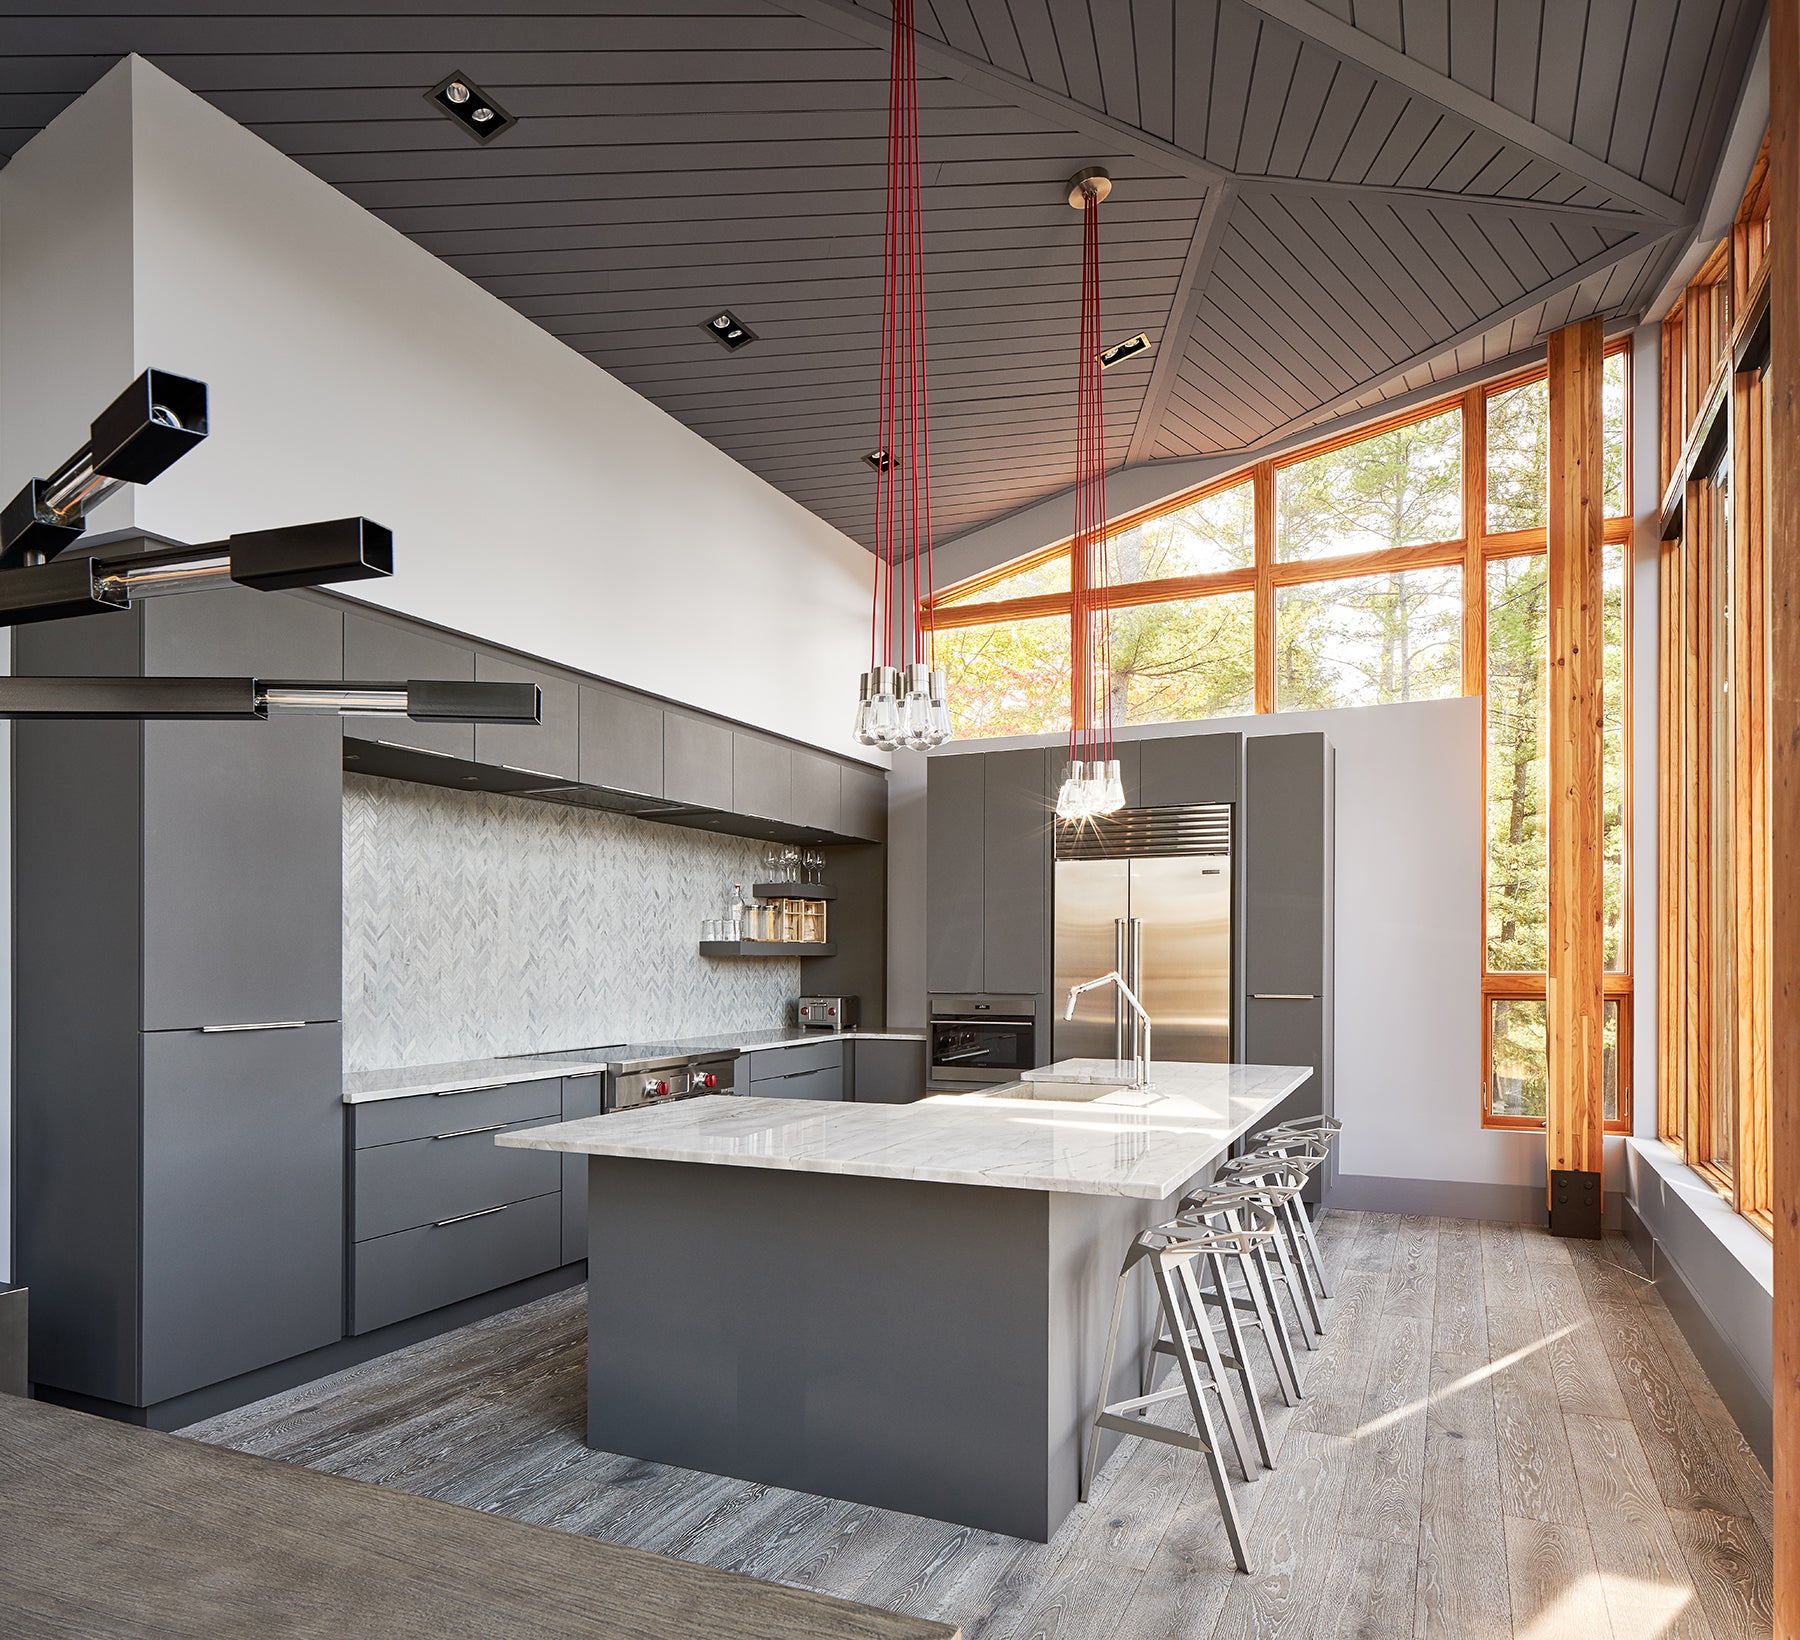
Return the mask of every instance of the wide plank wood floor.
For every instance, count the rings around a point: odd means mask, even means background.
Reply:
[[[596,1452],[584,1446],[585,1350],[581,1294],[565,1293],[190,1428],[198,1438],[576,1532],[958,1624],[972,1640],[1233,1640],[1250,1636],[1578,1640],[1730,1640],[1771,1634],[1771,1488],[1626,1242],[1561,1242],[1537,1230],[1456,1220],[1330,1213],[1319,1228],[1335,1281],[1322,1348],[1303,1359],[1305,1400],[1290,1410],[1265,1386],[1278,1468],[1236,1488],[1250,1540],[1253,1575],[1234,1573],[1200,1461],[1162,1443],[1127,1442],[1049,1545]]]

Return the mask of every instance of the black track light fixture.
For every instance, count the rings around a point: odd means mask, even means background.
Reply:
[[[505,111],[498,102],[461,71],[454,71],[426,93],[426,99],[484,145],[516,123],[516,118]]]

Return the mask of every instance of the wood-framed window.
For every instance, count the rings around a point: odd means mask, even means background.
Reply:
[[[1114,723],[1130,724],[1471,695],[1484,697],[1487,836],[1483,878],[1482,1082],[1476,1093],[1485,1126],[1543,1128],[1546,881],[1544,792],[1547,721],[1547,371],[1541,365],[1262,461],[1116,524],[1110,532]],[[1071,569],[1066,541],[944,590],[920,611],[950,682],[957,732],[967,738],[1062,731],[1069,723]],[[1629,342],[1611,344],[1606,356],[1607,492],[1607,1126],[1630,1130],[1630,553]]]
[[[1663,542],[1659,570],[1658,952],[1660,973],[1658,1133],[1765,1234],[1771,1231],[1769,1028],[1768,654],[1767,183],[1765,146],[1731,235],[1716,248],[1664,323],[1662,357]]]

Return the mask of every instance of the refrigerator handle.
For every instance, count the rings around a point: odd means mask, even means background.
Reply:
[[[1110,989],[1113,1012],[1113,1059],[1120,1062],[1125,1058],[1123,1030],[1124,1022],[1124,1011],[1123,1000],[1116,989]],[[1129,980],[1127,969],[1127,944],[1126,919],[1119,918],[1115,920],[1115,971]]]
[[[1127,980],[1134,993],[1142,1000],[1143,994],[1143,919],[1135,917],[1130,920],[1130,966],[1127,972]],[[1134,1058],[1141,1051],[1142,1033],[1142,1022],[1134,1011],[1132,1015],[1132,1053]]]

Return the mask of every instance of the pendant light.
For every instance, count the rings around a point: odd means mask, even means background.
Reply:
[[[893,0],[879,442],[866,459],[877,473],[876,544],[869,670],[862,675],[855,727],[857,741],[891,751],[903,746],[923,750],[946,742],[952,735],[944,673],[935,668],[932,634],[920,630],[919,603],[933,593],[927,388],[920,195],[918,94],[913,0]]]
[[[1056,817],[1067,822],[1117,812],[1125,803],[1119,762],[1113,755],[1110,595],[1106,537],[1105,454],[1100,303],[1099,207],[1111,191],[1111,178],[1103,168],[1089,167],[1069,179],[1068,204],[1083,213],[1083,251],[1077,391],[1077,432],[1074,533],[1071,548],[1072,595],[1071,716],[1068,757],[1056,803]]]

